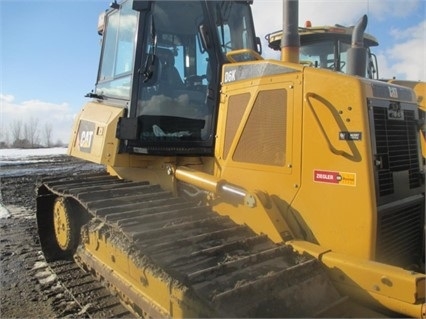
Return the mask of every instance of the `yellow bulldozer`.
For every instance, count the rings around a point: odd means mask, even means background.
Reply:
[[[342,25],[334,25],[312,26],[312,21],[306,21],[305,26],[298,28],[300,39],[299,59],[301,63],[318,68],[324,68],[339,72],[348,73],[352,71],[347,68],[348,53],[357,40],[363,46],[367,57],[365,65],[359,65],[358,75],[371,79],[376,79],[412,88],[416,94],[419,108],[421,123],[419,131],[423,157],[426,158],[426,82],[391,79],[381,79],[376,55],[372,52],[372,48],[379,45],[378,41],[373,35],[363,32],[363,36],[357,38],[357,32],[354,33],[354,26],[347,27]],[[282,30],[265,35],[269,47],[276,51],[281,51],[281,46]],[[367,17],[365,14],[357,25],[366,27],[367,23]]]
[[[425,317],[425,176],[417,128],[421,123],[415,92],[410,88],[367,78],[359,74],[366,64],[366,48],[358,43],[348,48],[347,74],[299,63],[298,2],[290,0],[283,1],[283,35],[280,42],[281,60],[262,59],[260,39],[255,34],[250,1],[115,1],[100,17],[98,31],[102,38],[102,48],[96,85],[75,122],[69,149],[69,155],[107,166],[106,173],[53,177],[42,180],[37,191],[37,220],[41,246],[47,261],[72,257],[80,266],[102,280],[137,315],[145,317],[361,317],[400,316]],[[361,37],[363,25],[355,27]]]

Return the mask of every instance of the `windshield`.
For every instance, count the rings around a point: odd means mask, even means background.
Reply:
[[[106,16],[106,26],[105,33],[103,37],[103,45],[96,89],[96,94],[100,95],[125,99],[130,99],[132,73],[135,49],[135,39],[138,16],[137,12],[132,10],[132,1],[125,1],[121,6],[121,10],[112,10]]]
[[[159,1],[154,4],[152,13],[146,23],[146,30],[145,37],[146,41],[143,59],[142,85],[140,87],[136,115],[140,123],[141,131],[139,137],[141,142],[146,143],[190,141],[201,141],[211,138],[212,101],[208,100],[208,88],[211,74],[209,53],[202,46],[199,34],[199,26],[204,23],[204,12],[200,2],[190,1]]]
[[[348,56],[348,52],[351,47],[350,43],[345,42],[338,40],[328,40],[326,41],[320,41],[302,45],[300,49],[300,63],[309,65],[310,66],[318,68],[324,68],[340,72],[347,73]],[[374,54],[373,55],[368,48],[367,53],[368,61],[364,75],[369,78],[378,78],[377,67],[377,61]]]
[[[140,127],[139,140],[140,144],[155,147],[159,145],[175,145],[209,141],[211,146],[214,139],[214,118],[217,112],[218,81],[221,70],[220,64],[226,61],[224,56],[228,51],[246,48],[255,49],[256,45],[249,4],[227,1],[158,1],[153,3],[152,10],[145,20],[144,47],[141,77],[136,114]],[[222,57],[218,56],[217,48],[221,49]],[[211,31],[216,31],[216,38]]]
[[[300,62],[308,64],[314,67],[321,68],[325,68],[346,73],[347,57],[347,52],[350,48],[350,44],[339,41],[324,41],[322,42],[312,43],[301,46],[300,51]]]
[[[102,51],[95,91],[89,95],[127,108],[126,116],[121,121],[117,130],[117,137],[124,142],[122,148],[133,152],[148,154],[212,154],[214,150],[216,124],[220,97],[220,82],[223,63],[228,63],[229,51],[242,50],[257,52],[258,41],[255,36],[249,1],[139,1],[125,0],[119,5],[114,5],[105,13],[98,30],[102,35]]]
[[[228,52],[240,49],[251,49],[256,51],[256,46],[255,37],[250,8],[247,4],[237,2],[221,1],[214,6],[214,15],[218,33],[221,51],[224,55]]]

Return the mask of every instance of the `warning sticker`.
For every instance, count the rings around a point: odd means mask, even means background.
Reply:
[[[331,171],[319,170],[314,170],[314,181],[316,182],[333,184],[351,186],[356,186],[356,174],[354,173],[342,172]]]

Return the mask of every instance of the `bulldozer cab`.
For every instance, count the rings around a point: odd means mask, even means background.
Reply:
[[[93,96],[126,106],[128,117],[122,118],[118,126],[117,136],[122,142],[122,151],[133,153],[154,154],[212,154],[218,101],[221,66],[227,62],[226,54],[230,51],[245,49],[257,51],[257,48],[249,1],[134,1],[128,0],[120,4],[114,4],[101,21],[100,29],[103,36],[103,45],[96,89]]]

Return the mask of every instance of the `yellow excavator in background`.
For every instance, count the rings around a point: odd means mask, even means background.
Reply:
[[[250,1],[125,1],[112,5],[99,19],[98,31],[102,37],[102,49],[96,87],[76,120],[69,148],[69,155],[106,165],[108,173],[52,177],[39,182],[37,202],[37,220],[41,246],[47,260],[72,257],[80,266],[105,282],[135,314],[147,317],[374,317],[394,315],[425,317],[425,176],[417,128],[421,123],[415,92],[410,88],[364,77],[367,48],[358,41],[347,50],[346,74],[299,63],[298,2],[283,0],[283,35],[280,41],[281,60],[263,60],[259,39],[255,34]],[[354,38],[362,40],[365,23],[363,19],[354,29]]]
[[[304,27],[299,27],[298,30],[300,37],[300,53],[299,58],[301,63],[318,68],[324,68],[339,72],[348,73],[347,67],[348,51],[352,46],[355,39],[352,38],[354,31],[354,26],[346,27],[341,25],[327,26],[312,26],[311,21],[306,21]],[[364,33],[363,38],[363,45],[366,50],[367,58],[364,73],[361,69],[359,74],[367,78],[380,80],[408,87],[415,91],[419,108],[421,123],[419,129],[420,139],[422,148],[423,158],[426,158],[426,82],[416,81],[390,79],[380,79],[377,58],[371,49],[379,44],[377,39],[368,33]],[[282,30],[265,35],[269,47],[276,51],[281,49]],[[367,15],[361,18],[367,23]]]

